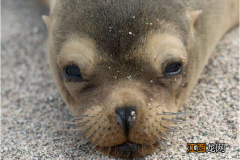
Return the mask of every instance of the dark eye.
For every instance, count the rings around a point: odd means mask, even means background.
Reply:
[[[66,66],[64,70],[64,74],[66,78],[66,79],[76,81],[83,81],[83,78],[81,74],[80,69],[76,66]]]
[[[172,63],[168,65],[167,66],[165,69],[165,75],[168,76],[176,75],[180,73],[181,73],[182,69],[182,63],[180,62],[174,62],[176,63]]]

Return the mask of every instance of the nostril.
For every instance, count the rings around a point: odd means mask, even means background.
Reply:
[[[123,107],[119,108],[117,108],[115,112],[116,112],[116,113],[120,118],[124,120],[125,118],[125,108]]]
[[[128,134],[129,129],[131,129],[135,121],[136,117],[136,108],[134,107],[120,107],[115,110],[116,116],[116,120],[125,130],[126,134]]]
[[[123,127],[125,128],[125,108],[117,108],[115,112],[117,116],[116,117],[117,122]]]
[[[127,119],[128,123],[135,119],[136,117],[136,111],[135,107],[128,107],[124,110],[126,110],[125,113],[126,121]]]

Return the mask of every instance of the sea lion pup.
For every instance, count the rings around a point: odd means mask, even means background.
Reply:
[[[239,23],[239,0],[190,0],[109,0],[57,0],[50,3],[50,17],[42,16],[49,30],[48,39],[48,49],[51,68],[55,82],[64,100],[75,117],[75,129],[80,133],[85,135],[87,141],[91,142],[93,146],[103,154],[121,158],[131,158],[140,157],[151,153],[158,147],[163,145],[163,139],[167,138],[167,133],[171,128],[171,121],[179,110],[192,90],[217,43],[226,31]]]

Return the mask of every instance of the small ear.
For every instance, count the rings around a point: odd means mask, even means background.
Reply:
[[[52,23],[52,19],[50,17],[43,15],[42,18],[48,30],[50,29]]]
[[[197,10],[189,12],[190,17],[192,22],[192,26],[194,26],[195,22],[199,16],[203,13],[203,10]]]

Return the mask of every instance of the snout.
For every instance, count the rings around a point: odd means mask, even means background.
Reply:
[[[134,86],[134,88],[126,87],[125,88],[121,86],[121,88],[114,88],[110,94],[102,101],[98,100],[93,101],[97,103],[85,110],[84,115],[88,115],[77,124],[80,124],[86,138],[98,150],[103,154],[120,158],[134,158],[143,156],[151,153],[160,146],[162,146],[164,139],[166,136],[167,129],[169,129],[170,123],[163,120],[164,118],[169,119],[169,115],[162,115],[161,113],[171,111],[167,109],[170,109],[174,103],[163,103],[162,96],[154,96],[145,92],[139,87]]]

